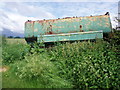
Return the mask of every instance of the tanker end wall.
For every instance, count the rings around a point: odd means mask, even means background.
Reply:
[[[91,39],[102,38],[104,37],[102,36],[111,32],[112,28],[110,20],[110,16],[108,15],[100,15],[98,16],[94,16],[78,17],[70,17],[59,19],[44,20],[30,21],[25,22],[25,38],[27,42],[35,42],[33,41],[42,42],[49,42],[66,41],[83,40]]]

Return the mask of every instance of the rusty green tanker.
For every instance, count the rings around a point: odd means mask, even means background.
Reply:
[[[103,38],[104,36],[104,34],[110,33],[112,29],[109,13],[108,14],[95,16],[78,17],[70,17],[54,19],[46,20],[45,19],[43,20],[31,21],[29,20],[25,22],[25,38],[28,43],[34,42],[35,41],[39,43],[40,42],[48,43],[49,42],[67,41],[71,41],[84,40],[88,40],[92,39]]]

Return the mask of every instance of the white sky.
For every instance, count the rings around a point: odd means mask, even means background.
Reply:
[[[45,1],[41,0],[43,2],[39,2],[36,0],[33,1],[35,2],[32,2],[33,0],[30,2],[26,2],[26,0],[23,1],[25,2],[21,2],[24,0],[2,0],[0,3],[0,31],[1,31],[5,28],[15,32],[24,33],[24,25],[25,21],[30,20],[50,19],[60,18],[72,16],[83,16],[98,15],[102,15],[106,13],[106,12],[110,12],[110,14],[112,25],[114,28],[117,24],[114,20],[116,16],[117,18],[118,8],[118,0],[99,0],[96,2],[93,0],[91,0],[95,2],[88,2],[88,0],[84,0],[84,3],[83,0],[75,0],[72,2],[70,2],[74,0],[70,0],[69,1],[68,3],[68,0],[43,0]],[[11,2],[12,1],[14,2]],[[104,2],[101,2],[102,1]]]
[[[120,0],[1,0],[1,2],[118,2]]]

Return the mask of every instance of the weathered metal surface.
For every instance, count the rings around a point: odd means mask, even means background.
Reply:
[[[48,41],[48,40],[53,42],[54,41],[60,41],[64,39],[65,38],[69,36],[59,36],[60,33],[61,35],[64,34],[70,33],[87,32],[92,31],[95,33],[88,34],[88,33],[81,34],[83,35],[79,34],[80,35],[71,34],[71,38],[70,36],[69,40],[74,40],[75,37],[77,40],[81,38],[78,38],[81,37],[84,39],[83,37],[86,37],[86,35],[88,36],[87,39],[92,39],[94,37],[95,40],[94,34],[96,33],[93,31],[101,31],[102,29],[104,34],[105,33],[111,32],[111,28],[112,29],[109,15],[108,14],[106,15],[95,16],[79,17],[68,17],[60,19],[43,20],[33,21],[27,21],[25,24],[25,38],[35,37],[42,36],[38,38],[40,39],[41,37],[41,41],[43,38],[45,42]],[[53,37],[49,37],[49,36],[50,35],[55,35],[54,39]],[[102,34],[98,34],[101,35],[100,37],[98,36],[98,38],[102,38]],[[58,37],[63,38],[63,39],[57,39]],[[47,37],[44,35],[48,35]],[[57,34],[58,36],[56,36]],[[47,39],[45,38],[49,38]],[[90,35],[92,36],[89,36]],[[38,41],[39,43],[39,40]]]
[[[103,31],[89,31],[87,32],[82,32],[72,33],[58,34],[44,35],[40,36],[42,35],[38,35],[37,40],[39,42],[44,42],[42,41],[46,42],[50,42],[63,41],[71,41],[76,40],[74,41],[79,40],[83,40],[92,39],[103,38]]]

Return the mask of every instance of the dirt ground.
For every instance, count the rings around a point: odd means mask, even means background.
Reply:
[[[0,67],[0,72],[4,72],[8,70],[7,69],[6,67]]]

